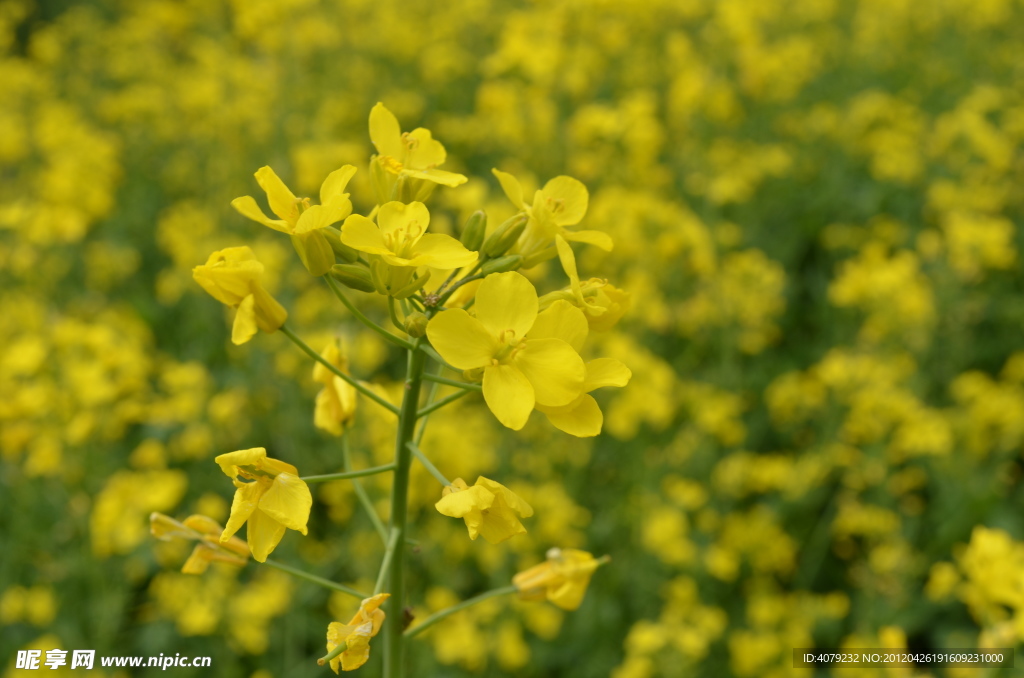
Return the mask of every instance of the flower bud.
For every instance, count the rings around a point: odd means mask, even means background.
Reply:
[[[532,253],[527,256],[523,263],[523,267],[527,269],[554,258],[557,256],[557,249],[553,246]]]
[[[518,214],[505,221],[484,241],[481,251],[484,255],[491,258],[503,255],[518,239],[525,229],[528,219],[527,214]]]
[[[325,235],[318,229],[307,233],[290,235],[291,241],[304,266],[311,275],[319,277],[328,272],[335,263],[335,255]]]
[[[499,273],[517,270],[523,263],[524,259],[522,255],[515,254],[487,260],[481,267],[481,273],[485,276],[494,273]]]
[[[336,228],[328,226],[323,229],[326,238],[334,253],[343,261],[347,263],[352,263],[358,260],[359,252],[341,242],[341,231]]]
[[[460,241],[468,250],[475,251],[479,250],[486,234],[487,217],[485,212],[478,210],[471,215],[464,226],[461,236]]]
[[[395,291],[391,291],[391,295],[397,299],[404,299],[421,290],[432,275],[427,271],[420,276],[411,278],[406,284]]]
[[[404,328],[406,333],[415,338],[425,336],[428,319],[424,313],[416,311],[408,315],[404,321]]]
[[[335,264],[330,271],[331,276],[337,281],[349,288],[365,292],[374,292],[376,288],[373,282],[369,269],[362,265],[350,264]]]

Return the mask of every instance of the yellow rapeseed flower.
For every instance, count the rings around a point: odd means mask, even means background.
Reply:
[[[566,298],[583,311],[591,329],[600,330],[608,330],[617,323],[629,308],[629,294],[612,286],[604,280],[593,278],[582,282],[579,276],[574,253],[569,244],[561,235],[555,235],[556,250],[564,271],[570,280],[569,294],[555,292],[541,299],[541,308],[546,308],[545,302],[554,298]]]
[[[247,544],[235,536],[222,543],[218,537],[224,529],[213,519],[203,515],[192,515],[181,522],[155,511],[150,517],[150,529],[152,536],[163,541],[169,541],[174,537],[198,541],[192,553],[180,571],[186,574],[203,574],[211,562],[222,562],[243,566],[248,562],[249,550]]]
[[[488,275],[477,290],[474,317],[462,309],[448,309],[433,317],[427,327],[427,335],[432,345],[450,365],[463,370],[483,369],[483,396],[489,408],[503,425],[518,431],[524,426],[535,404],[556,407],[570,404],[582,393],[586,369],[582,359],[569,343],[559,338],[533,338],[528,336],[538,320],[538,298],[534,286],[520,273],[508,272]]]
[[[359,251],[380,256],[389,266],[406,267],[426,266],[447,270],[463,267],[476,261],[477,254],[468,250],[457,240],[444,234],[426,233],[430,218],[429,211],[422,202],[404,203],[393,201],[380,206],[376,224],[368,218],[361,215],[351,215],[346,219],[342,229],[341,239],[344,244]]]
[[[505,486],[481,476],[472,487],[468,486],[462,478],[456,478],[451,485],[443,488],[442,497],[434,506],[441,514],[451,517],[464,519],[471,539],[481,536],[491,544],[497,544],[519,534],[526,534],[526,529],[518,519],[533,516],[533,508]]]
[[[358,611],[348,624],[333,622],[329,624],[327,632],[327,649],[329,653],[344,642],[347,647],[339,656],[330,660],[330,667],[337,674],[340,670],[349,671],[357,669],[368,661],[370,651],[369,644],[371,638],[377,635],[385,618],[385,613],[379,607],[390,597],[390,593],[382,593],[363,600]]]
[[[357,401],[355,388],[326,368],[318,361],[313,367],[313,380],[324,385],[316,397],[314,415],[314,426],[337,436],[341,435],[345,427],[353,421],[355,416]],[[320,354],[326,361],[347,373],[347,360],[342,354],[336,341],[332,341]]]
[[[546,598],[555,605],[566,610],[575,610],[580,606],[593,572],[608,560],[607,556],[596,560],[592,554],[581,550],[552,548],[548,552],[546,561],[517,574],[513,577],[512,581],[519,591],[520,598],[527,600],[540,600]]]
[[[212,253],[205,264],[193,268],[193,278],[213,297],[224,304],[237,309],[232,331],[232,342],[237,345],[244,344],[260,329],[268,333],[273,332],[282,326],[287,318],[287,312],[262,286],[260,279],[264,268],[248,246],[223,249]]]
[[[283,537],[286,528],[296,530],[305,535],[309,532],[306,527],[312,503],[311,493],[294,466],[267,456],[265,448],[252,448],[220,455],[214,459],[225,474],[232,479],[236,489],[227,525],[220,537],[220,543],[226,543],[247,520],[247,538],[253,557],[263,563]]]
[[[297,198],[269,166],[262,167],[255,174],[257,181],[266,194],[271,210],[279,219],[269,219],[250,195],[237,198],[230,203],[242,215],[275,230],[288,234],[303,264],[312,275],[319,276],[328,272],[335,262],[334,252],[322,229],[343,219],[351,213],[352,205],[345,188],[357,170],[354,166],[346,165],[329,174],[322,184],[320,191],[321,204],[311,206],[309,198]]]

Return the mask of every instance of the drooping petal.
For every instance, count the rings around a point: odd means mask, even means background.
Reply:
[[[534,388],[524,374],[514,366],[498,364],[485,367],[482,386],[484,399],[490,410],[503,425],[514,430],[520,430],[527,421],[535,403]]]
[[[262,489],[257,482],[241,483],[237,484],[231,507],[229,518],[220,537],[220,543],[227,542],[251,516],[256,509]]]
[[[496,495],[483,486],[475,485],[462,490],[446,494],[435,504],[435,508],[443,515],[456,518],[463,518],[475,511],[479,512],[490,508]]]
[[[494,337],[498,337],[508,330],[512,330],[516,339],[522,339],[532,327],[538,314],[539,303],[535,288],[525,277],[517,272],[507,272],[488,275],[483,281],[477,291],[476,302],[476,317],[480,322]]]
[[[584,384],[584,391],[589,392],[600,387],[623,387],[627,385],[631,377],[631,370],[619,360],[611,358],[599,358],[586,363],[587,371]]]
[[[264,214],[253,197],[249,196],[243,196],[233,200],[231,204],[239,213],[248,218],[280,232],[289,232],[289,227],[286,221],[271,219]]]
[[[524,347],[514,355],[513,362],[533,387],[537,403],[549,406],[558,406],[570,403],[582,393],[586,370],[583,360],[569,344],[559,339],[528,339]]]
[[[286,530],[285,526],[258,508],[251,515],[247,524],[247,540],[254,559],[262,563],[276,547],[281,540]]]
[[[251,283],[259,278],[264,269],[263,265],[257,260],[252,250],[247,246],[227,248],[211,253],[206,263],[193,269],[193,278],[213,297],[225,305],[236,307],[251,291]]]
[[[326,205],[315,205],[305,210],[299,218],[294,230],[294,234],[303,234],[329,226],[349,215],[352,207],[351,202],[346,194],[333,196]]]
[[[405,164],[408,169],[419,170],[429,170],[444,163],[446,158],[446,152],[442,144],[433,138],[430,130],[423,128],[417,128],[408,134],[409,153]]]
[[[492,172],[499,182],[504,192],[511,202],[517,207],[521,209],[525,209],[523,198],[523,190],[521,185],[513,175],[493,168]]]
[[[457,240],[447,235],[429,233],[421,237],[413,249],[411,265],[431,267],[446,270],[458,268],[472,264],[478,259],[477,253],[468,250]]]
[[[243,299],[236,312],[233,324],[231,340],[234,345],[241,345],[247,342],[257,333],[258,329],[256,320],[255,301],[255,297],[251,294]]]
[[[320,192],[320,201],[322,205],[326,205],[330,202],[332,198],[345,194],[348,183],[357,171],[356,167],[352,165],[345,165],[340,168],[330,173],[321,185]]]
[[[346,245],[357,250],[372,254],[387,254],[391,253],[384,241],[381,231],[374,222],[362,215],[354,214],[346,219],[342,227],[341,241]]]
[[[386,235],[401,229],[408,233],[415,232],[419,235],[425,232],[429,224],[430,217],[428,209],[422,202],[412,202],[407,204],[393,200],[381,206],[377,218],[381,233]]]
[[[238,476],[238,466],[260,466],[267,457],[265,448],[260,447],[231,452],[219,455],[213,461],[218,464],[224,474],[233,480]]]
[[[614,248],[614,243],[611,237],[606,233],[600,231],[590,230],[573,231],[563,230],[562,235],[568,240],[576,242],[582,242],[594,245],[599,248],[605,251],[610,251]]]
[[[585,214],[588,206],[589,194],[584,184],[578,180],[568,176],[562,175],[549,180],[542,189],[548,208],[551,212],[555,223],[560,226],[569,226],[579,223]]]
[[[259,502],[259,509],[287,528],[297,530],[304,535],[308,534],[307,524],[312,503],[311,493],[306,483],[298,477],[290,473],[280,473],[274,479],[270,487],[263,495]]]
[[[529,517],[533,515],[533,509],[528,503],[508,488],[502,484],[482,476],[479,476],[474,486],[480,486],[486,488],[497,496],[500,496],[507,506],[522,517]]]
[[[540,406],[536,408],[545,413],[552,424],[561,431],[577,437],[593,437],[600,433],[603,423],[603,414],[595,399],[591,395],[585,393],[568,405],[557,407],[549,407]]]
[[[282,327],[288,316],[287,310],[258,283],[254,287],[252,295],[255,299],[256,324],[262,331],[270,333]]]
[[[431,344],[446,361],[455,368],[465,370],[478,368],[490,364],[499,347],[498,342],[479,321],[471,316],[464,309],[449,309],[439,313],[429,321],[426,332]]]
[[[298,477],[298,471],[296,467],[291,464],[278,459],[267,457],[259,465],[259,469],[264,471],[274,476],[281,473],[289,473]]]
[[[396,117],[379,101],[371,110],[369,118],[369,131],[371,139],[379,154],[389,156],[399,160],[403,154],[404,148],[401,137],[401,129]]]
[[[456,173],[437,169],[419,170],[407,170],[402,172],[411,178],[416,178],[451,187],[456,187],[464,183],[468,180],[466,176]]]
[[[539,314],[529,334],[529,338],[534,339],[554,338],[563,340],[578,352],[582,347],[588,333],[589,326],[585,314],[579,308],[564,300],[557,300]]]
[[[292,226],[296,224],[299,214],[297,200],[295,196],[269,166],[264,166],[255,173],[256,180],[266,193],[272,212]]]

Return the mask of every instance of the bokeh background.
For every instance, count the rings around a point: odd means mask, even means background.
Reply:
[[[432,419],[423,446],[449,477],[484,474],[506,483],[537,508],[526,536],[495,546],[467,540],[464,526],[433,511],[437,483],[418,468],[411,498],[421,549],[412,562],[413,600],[420,615],[498,585],[558,544],[610,555],[578,612],[500,598],[453,617],[413,643],[416,676],[807,676],[792,667],[792,647],[1015,647],[1024,636],[1024,533],[1021,452],[1024,445],[1024,234],[1024,3],[1019,0],[600,0],[408,2],[404,0],[110,0],[50,2],[3,0],[0,13],[0,670],[11,676],[17,648],[92,649],[107,655],[207,654],[222,677],[316,676],[327,622],[352,616],[353,601],[265,568],[217,566],[201,578],[178,573],[190,547],[149,538],[148,513],[225,515],[232,490],[211,459],[222,452],[260,445],[314,474],[340,470],[338,440],[313,429],[311,363],[278,333],[231,347],[228,312],[192,283],[190,270],[215,249],[248,243],[267,265],[272,292],[291,310],[290,324],[316,347],[343,336],[354,373],[394,391],[399,357],[356,325],[321,283],[309,277],[284,239],[233,212],[230,199],[259,192],[252,172],[268,163],[300,194],[315,195],[322,177],[346,162],[359,165],[353,197],[357,211],[369,211],[367,115],[382,100],[408,128],[428,126],[450,151],[446,168],[472,176],[467,186],[435,192],[432,228],[451,233],[480,206],[496,224],[513,211],[489,171],[497,166],[535,185],[565,173],[588,184],[592,203],[582,227],[610,232],[615,251],[578,250],[582,275],[605,277],[632,294],[632,310],[614,330],[591,340],[634,370],[629,388],[598,394],[607,418],[599,439],[570,439],[536,415],[521,436],[500,428],[475,395]],[[289,533],[274,557],[340,581],[372,588],[381,545],[345,481],[318,486],[309,538]],[[390,420],[364,400],[352,435],[357,467],[390,460]],[[846,676],[987,675],[977,671],[847,670]],[[547,290],[566,283],[556,265],[531,274]],[[386,478],[365,485],[385,511]],[[370,295],[360,295],[368,314],[385,317]],[[376,675],[379,657],[360,671]]]

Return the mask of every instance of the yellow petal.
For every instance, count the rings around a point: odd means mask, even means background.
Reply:
[[[332,198],[345,194],[348,183],[357,171],[356,167],[352,165],[345,165],[340,168],[330,173],[321,185],[320,194],[320,201],[322,205],[326,205],[330,202]]]
[[[282,305],[257,283],[254,287],[253,294],[255,301],[255,316],[257,326],[265,332],[271,333],[280,328],[289,315]]]
[[[472,512],[479,512],[490,508],[495,498],[494,494],[486,488],[478,485],[460,491],[450,493],[444,496],[435,504],[435,508],[443,515],[455,518],[464,518]]]
[[[583,392],[583,383],[586,373],[585,364],[576,351],[567,343],[558,339],[531,339],[513,358],[514,364],[525,376],[533,387],[537,403],[547,406],[557,406],[569,404]]]
[[[256,508],[262,489],[255,481],[250,483],[239,483],[234,495],[229,518],[220,537],[221,542],[227,542],[251,516]]]
[[[472,264],[478,259],[477,253],[467,250],[458,240],[443,234],[425,234],[414,246],[412,254],[411,265],[431,267],[446,270],[458,268]]]
[[[371,139],[379,154],[386,155],[398,159],[403,155],[404,147],[401,137],[401,130],[397,118],[379,101],[370,112],[369,121],[369,131]]]
[[[193,278],[213,297],[226,305],[235,307],[251,292],[252,282],[258,279],[263,272],[264,268],[250,248],[244,246],[228,248],[211,253],[206,264],[193,268]]]
[[[341,435],[343,431],[339,417],[337,415],[337,406],[335,402],[330,389],[324,388],[318,394],[315,400],[314,415],[314,425],[318,428],[336,436]]]
[[[381,206],[377,218],[381,233],[389,234],[399,230],[420,235],[425,232],[429,224],[430,217],[429,212],[425,205],[420,202],[414,202],[407,204],[396,201],[392,201]]]
[[[587,335],[589,327],[585,314],[579,308],[564,300],[556,300],[549,307],[539,314],[529,334],[530,339],[556,338],[566,342],[577,352],[581,349]]]
[[[181,572],[185,574],[203,574],[208,568],[215,554],[213,550],[203,542],[195,546],[190,556],[182,567]]]
[[[299,214],[297,200],[295,196],[269,166],[264,166],[255,173],[256,180],[266,193],[270,207],[272,212],[292,226],[297,222]]]
[[[413,178],[420,179],[434,183],[444,185],[450,187],[456,187],[466,182],[468,178],[463,175],[456,173],[435,169],[427,170],[404,170],[403,174]]]
[[[523,200],[523,190],[520,183],[513,175],[493,168],[492,172],[499,182],[504,192],[511,202],[517,207],[521,209],[525,208]]]
[[[250,516],[247,526],[247,540],[254,559],[262,563],[276,547],[285,533],[286,527],[258,508]]]
[[[388,254],[392,252],[385,244],[381,231],[373,221],[361,215],[354,214],[346,218],[341,230],[341,241],[346,245],[354,249],[372,254]]]
[[[274,479],[270,487],[263,495],[258,504],[260,510],[287,528],[299,531],[304,535],[308,534],[307,524],[312,503],[311,493],[306,483],[296,476],[289,473],[280,473]]]
[[[548,181],[542,189],[547,207],[551,212],[555,223],[560,226],[567,226],[579,223],[585,214],[588,206],[589,194],[583,183],[569,176],[558,176]]]
[[[259,466],[267,457],[265,448],[261,447],[256,447],[232,452],[219,455],[213,461],[218,464],[224,474],[233,480],[237,477],[238,473],[237,466]]]
[[[284,220],[274,220],[267,217],[260,208],[252,196],[243,196],[232,201],[231,204],[239,213],[248,218],[280,232],[289,232],[289,226]]]
[[[590,578],[590,574],[576,579],[568,579],[559,585],[553,588],[548,590],[548,600],[557,606],[565,610],[571,611],[579,608],[585,595]]]
[[[565,230],[561,233],[568,241],[581,242],[591,244],[605,251],[611,251],[614,246],[612,238],[607,234],[603,232],[592,230],[573,231]]]
[[[444,163],[446,158],[446,152],[442,144],[438,141],[433,139],[430,131],[425,128],[417,128],[408,134],[410,145],[410,150],[405,164],[408,169],[419,170],[428,170]]]
[[[516,339],[522,339],[532,327],[538,314],[538,298],[534,286],[522,275],[516,272],[490,274],[483,281],[477,291],[476,302],[476,317],[492,336],[498,337],[508,330],[512,330]]]
[[[256,322],[255,301],[255,297],[251,294],[243,299],[237,310],[233,323],[231,341],[236,345],[242,345],[249,341],[258,331],[258,327]]]
[[[497,341],[478,320],[472,317],[464,309],[450,309],[441,312],[432,318],[427,325],[427,336],[435,350],[452,366],[463,370],[479,368],[489,364],[499,349]]]
[[[486,404],[498,420],[505,426],[514,430],[520,430],[525,424],[534,406],[534,388],[523,373],[512,365],[490,365],[485,367],[483,379],[483,394]]]
[[[601,387],[623,387],[627,385],[631,377],[631,372],[627,366],[620,361],[612,358],[599,358],[586,363],[587,371],[584,384],[584,390],[588,392]]]
[[[550,408],[541,406],[537,408],[546,414],[549,420],[555,427],[564,432],[577,437],[593,437],[600,433],[603,423],[603,414],[595,399],[588,394],[584,394],[568,405]]]
[[[524,500],[505,486],[497,482],[482,476],[479,476],[474,486],[480,486],[485,488],[497,496],[500,496],[507,506],[522,517],[529,517],[533,515],[533,508]]]
[[[267,457],[261,461],[258,467],[259,469],[268,473],[273,476],[283,473],[289,473],[298,477],[298,471],[295,466],[284,461]]]

